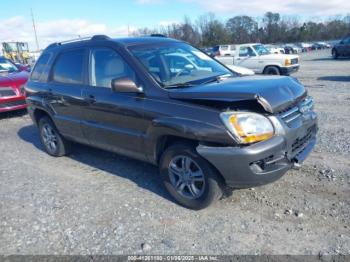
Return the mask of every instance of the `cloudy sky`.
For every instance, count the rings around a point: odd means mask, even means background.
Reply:
[[[40,48],[44,48],[48,43],[72,38],[100,33],[112,36],[125,36],[131,31],[141,27],[155,27],[179,21],[186,15],[194,19],[200,15],[210,12],[215,13],[217,17],[224,19],[237,15],[246,14],[254,16],[262,16],[266,11],[278,12],[284,15],[296,15],[302,19],[308,18],[315,19],[325,19],[330,16],[343,15],[350,12],[350,0],[324,0],[320,1],[304,0],[250,0],[246,1],[238,0],[120,0],[68,0],[51,1],[43,0],[1,0],[0,17],[0,42],[17,40],[29,42],[31,49],[35,48],[33,31],[30,12],[31,7],[35,16]]]

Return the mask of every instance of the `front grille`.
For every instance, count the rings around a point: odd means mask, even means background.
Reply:
[[[314,128],[316,127],[312,127],[308,129],[306,135],[302,137],[295,140],[292,145],[292,154],[295,155],[301,152],[307,145],[313,134]]]
[[[8,87],[0,87],[0,97],[7,97],[16,96],[16,94],[14,90],[12,88]]]
[[[313,109],[313,99],[310,97],[308,97],[305,99],[295,106],[294,106],[283,111],[279,112],[279,115],[284,122],[290,127],[291,127],[292,123],[301,117],[303,113],[304,113]]]
[[[25,105],[26,103],[26,101],[24,100],[20,100],[18,101],[8,102],[4,103],[0,103],[0,108],[15,107],[13,106]]]
[[[293,58],[292,60],[291,58],[291,63],[292,65],[297,64],[298,64],[298,58]]]

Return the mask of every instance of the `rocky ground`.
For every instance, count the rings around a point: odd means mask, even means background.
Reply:
[[[316,148],[300,170],[288,172],[284,177],[275,183],[257,188],[236,191],[210,208],[197,212],[185,209],[174,203],[160,184],[156,168],[141,162],[84,146],[77,146],[71,156],[55,159],[44,153],[40,144],[37,130],[27,115],[19,113],[0,115],[0,254],[213,254],[350,254],[350,248],[350,90],[350,59],[332,60],[328,50],[302,55],[302,66],[295,76],[303,83],[314,98],[319,118],[320,129]]]

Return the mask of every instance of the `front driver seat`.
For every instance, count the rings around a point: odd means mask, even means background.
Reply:
[[[104,67],[103,77],[98,81],[98,85],[100,86],[107,87],[111,88],[111,83],[113,79],[122,77],[126,76],[125,67],[125,66],[124,62],[120,59],[116,57],[114,57],[109,61],[107,62],[105,68]]]

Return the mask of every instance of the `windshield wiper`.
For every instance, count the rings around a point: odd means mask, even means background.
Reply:
[[[214,82],[218,82],[218,83],[224,79],[229,78],[234,76],[227,74],[222,75],[216,76],[200,84],[206,84]]]
[[[190,83],[185,82],[183,83],[178,83],[169,85],[165,85],[164,88],[168,89],[175,88],[187,87],[191,87],[195,85]]]

